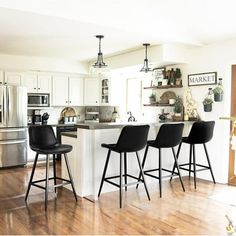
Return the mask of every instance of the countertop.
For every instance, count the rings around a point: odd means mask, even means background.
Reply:
[[[176,122],[172,121],[169,121],[165,122],[121,122],[117,123],[113,122],[105,123],[81,123],[75,124],[75,128],[86,129],[92,130],[105,129],[122,128],[127,125],[143,125],[147,124],[151,126],[159,126],[166,123],[178,123],[191,124],[194,122],[192,121],[184,121]]]

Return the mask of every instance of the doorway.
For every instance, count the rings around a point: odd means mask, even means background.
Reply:
[[[229,170],[228,183],[231,185],[236,185],[236,164],[235,155],[235,151],[231,149],[231,146],[229,149]],[[236,92],[235,94],[236,88],[236,65],[232,65],[232,69],[231,86],[231,116],[236,116]],[[231,121],[231,125],[230,129],[232,130],[232,123]]]

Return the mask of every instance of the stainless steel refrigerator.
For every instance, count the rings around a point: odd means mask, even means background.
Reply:
[[[0,167],[8,167],[12,166],[25,165],[27,162],[27,92],[26,87],[1,85],[0,88]]]

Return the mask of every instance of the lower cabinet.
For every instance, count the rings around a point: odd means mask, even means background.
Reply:
[[[81,170],[79,169],[78,160],[77,142],[78,142],[77,138],[68,137],[66,136],[62,136],[62,143],[72,145],[73,148],[72,151],[67,154],[68,158],[69,165],[71,170],[71,172],[75,186],[75,192],[76,190],[77,195],[79,195],[79,191],[80,190],[76,189],[76,186],[81,186],[78,182],[80,178],[79,177]],[[61,160],[61,172],[62,178],[66,179],[70,179],[69,178],[68,172],[66,166],[65,159],[62,155]],[[70,184],[64,186],[70,190],[72,190],[72,189]]]

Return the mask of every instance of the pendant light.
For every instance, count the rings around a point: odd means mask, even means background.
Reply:
[[[147,55],[147,47],[151,45],[148,43],[144,43],[143,46],[145,46],[145,55],[144,64],[141,70],[139,71],[141,72],[145,72],[146,73],[152,71],[150,67],[149,69]]]
[[[103,53],[101,51],[101,39],[105,37],[102,35],[96,35],[96,38],[100,39],[99,40],[99,50],[97,60],[95,64],[92,66],[95,68],[102,68],[107,67],[106,63],[103,62]]]

